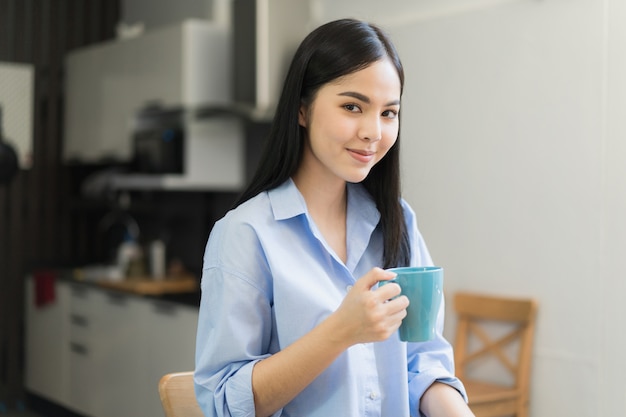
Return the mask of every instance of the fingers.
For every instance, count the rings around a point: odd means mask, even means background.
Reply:
[[[391,283],[380,285],[376,291],[375,291],[379,298],[384,301],[391,300],[395,298],[401,294],[401,288],[396,282],[391,282]]]
[[[406,309],[410,303],[408,297],[404,296],[405,295],[401,295],[393,299],[388,302],[385,306],[388,310],[390,314],[395,314],[399,312],[403,312],[403,319],[406,315]]]
[[[406,309],[409,304],[408,298],[401,294],[401,287],[394,282],[381,285],[373,291],[376,284],[393,279],[397,274],[378,268],[374,268],[357,280],[337,311],[339,317],[347,323],[343,328],[346,332],[346,336],[350,344],[378,341],[387,339],[393,332],[397,330],[407,313]]]
[[[354,286],[355,287],[369,290],[380,281],[386,281],[394,278],[396,275],[395,273],[381,269],[382,268],[375,267],[363,276],[357,280]]]
[[[401,294],[401,287],[395,282],[386,283],[380,286],[373,292],[372,287],[378,284],[395,278],[397,274],[378,268],[374,268],[358,280],[353,289],[361,289],[366,292],[368,296],[371,296],[374,304],[378,306],[380,315],[399,323],[406,315],[406,309],[409,304],[409,298]]]
[[[384,270],[380,268],[375,267],[357,281],[356,282],[353,288],[357,290],[370,291],[376,284],[393,279],[397,275],[393,272]],[[394,299],[396,297],[401,294],[401,289],[399,285],[395,283],[390,283],[385,285],[381,285],[375,292],[376,297],[382,302]]]

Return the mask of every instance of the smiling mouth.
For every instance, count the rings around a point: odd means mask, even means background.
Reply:
[[[351,156],[358,161],[363,162],[369,162],[374,158],[375,152],[355,149],[348,149],[348,151]]]

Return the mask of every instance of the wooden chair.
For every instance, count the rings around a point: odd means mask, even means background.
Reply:
[[[204,417],[203,413],[198,405],[195,394],[193,378],[193,371],[182,372],[166,374],[161,379],[158,386],[159,394],[166,417]]]
[[[507,298],[459,292],[454,296],[454,306],[458,319],[454,351],[457,376],[461,379],[467,389],[470,408],[477,417],[493,417],[506,416],[527,417],[529,405],[529,384],[534,332],[537,308],[537,303],[531,299]],[[506,374],[511,380],[510,384],[503,383],[476,377],[476,365],[486,365],[486,360],[490,360],[499,367],[507,370]]]

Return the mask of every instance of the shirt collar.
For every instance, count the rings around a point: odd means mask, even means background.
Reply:
[[[279,186],[268,191],[268,195],[275,220],[283,220],[307,213],[306,202],[291,178]],[[378,224],[380,218],[380,214],[371,196],[361,184],[348,183],[348,218],[357,218],[365,222],[373,228]]]
[[[283,220],[307,213],[307,210],[305,200],[291,178],[279,186],[268,191],[268,196],[272,209],[275,220]]]
[[[380,214],[376,206],[374,201],[369,193],[361,183],[348,183],[348,219],[359,219],[367,225],[369,229],[373,230],[378,223],[380,218]]]

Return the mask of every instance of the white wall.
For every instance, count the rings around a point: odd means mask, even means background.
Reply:
[[[626,416],[626,359],[626,336],[622,322],[626,315],[626,265],[626,117],[626,26],[626,4],[621,0],[393,0],[388,2],[356,0],[311,0],[320,22],[350,15],[380,23],[391,33],[400,51],[407,76],[403,107],[404,194],[417,211],[421,227],[436,262],[445,267],[447,292],[463,289],[536,297],[540,304],[532,384],[532,416],[570,415],[579,417]],[[448,336],[455,326],[449,310]]]
[[[597,325],[602,331],[598,355],[601,359],[601,371],[598,377],[601,391],[602,407],[597,415],[626,415],[626,383],[623,378],[626,373],[626,360],[624,354],[626,343],[626,333],[623,329],[626,316],[626,303],[623,298],[626,293],[626,143],[626,120],[623,113],[626,108],[626,25],[626,2],[619,0],[607,0],[606,5],[605,45],[606,52],[604,84],[605,94],[605,138],[603,176],[603,196],[605,213],[604,217],[602,246],[598,249],[601,254],[602,262],[601,274],[598,278],[602,291],[601,304],[597,307],[601,312],[600,320]]]

